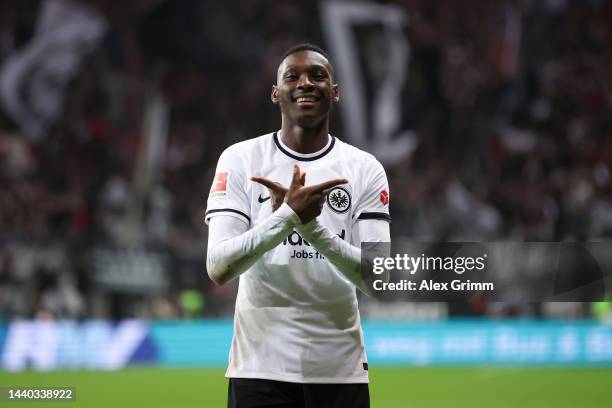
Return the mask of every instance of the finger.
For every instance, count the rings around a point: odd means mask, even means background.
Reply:
[[[283,192],[281,193],[286,194],[288,192],[288,188],[285,187],[281,184],[277,182],[273,183],[276,185],[278,193],[279,192]]]
[[[316,204],[321,209],[325,201],[326,196],[319,193],[314,193],[312,194],[311,194],[308,201],[311,205],[315,205]]]
[[[269,189],[273,191],[281,192],[285,192],[288,190],[279,183],[260,177],[254,176],[249,179],[252,181],[263,185]]]
[[[306,177],[306,173],[304,172],[301,173],[300,182],[303,187],[305,184]]]
[[[317,191],[322,192],[338,185],[344,184],[348,184],[348,180],[344,179],[334,179],[319,184],[308,187],[311,191]]]
[[[301,173],[300,169],[298,165],[294,165],[293,170],[293,178],[292,176],[291,186],[298,186],[300,185]]]
[[[311,192],[308,199],[309,202],[317,202],[323,198],[325,197],[319,192]]]

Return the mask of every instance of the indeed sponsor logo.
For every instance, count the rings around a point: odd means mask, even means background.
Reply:
[[[283,245],[300,246],[304,245],[307,246],[311,246],[311,244],[303,238],[301,236],[298,232],[294,231],[292,233],[288,235],[288,237],[283,240]],[[342,231],[338,234],[337,235],[343,240],[345,240],[346,232],[343,228]]]

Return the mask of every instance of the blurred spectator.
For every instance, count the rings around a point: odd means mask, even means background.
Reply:
[[[225,288],[213,288],[204,273],[203,208],[217,157],[226,146],[279,127],[274,105],[267,103],[279,54],[292,43],[308,40],[322,44],[317,3],[252,0],[209,3],[192,0],[179,2],[163,1],[90,2],[109,24],[104,39],[70,82],[60,117],[49,127],[47,137],[34,143],[3,114],[0,123],[0,318],[47,316],[55,318],[106,317],[113,315],[111,305],[100,308],[90,295],[97,292],[84,252],[97,244],[123,245],[130,226],[140,223],[147,238],[144,243],[171,255],[168,294],[151,294],[142,308],[121,306],[119,316],[153,316],[161,318],[189,315],[230,313],[236,282]],[[418,134],[418,148],[411,156],[389,168],[394,237],[437,240],[585,240],[612,237],[612,70],[612,6],[607,2],[487,2],[403,0],[391,3],[403,6],[410,18],[406,33],[413,50],[404,105],[405,119]],[[151,91],[160,90],[171,108],[166,144],[155,188],[143,196],[142,212],[138,212],[137,159],[144,141],[144,116]],[[35,28],[40,1],[4,2],[0,7],[0,65],[29,41]],[[533,308],[508,307],[491,307],[490,314],[534,314]],[[206,300],[206,309],[193,306],[198,297]],[[126,302],[135,304],[143,300],[135,295]]]

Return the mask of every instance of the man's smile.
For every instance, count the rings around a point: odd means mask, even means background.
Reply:
[[[306,94],[308,95],[301,95],[295,96],[291,99],[299,106],[302,107],[312,107],[321,99],[319,96],[311,94]]]

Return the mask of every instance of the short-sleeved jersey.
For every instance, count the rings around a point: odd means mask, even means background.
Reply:
[[[340,272],[294,230],[281,244],[266,253],[247,271],[241,275],[235,309],[234,332],[226,377],[257,378],[303,383],[368,383],[367,362],[357,305],[356,288]],[[350,183],[335,187],[329,193],[318,221],[349,243],[354,229],[359,219],[390,219],[388,210],[389,194],[387,179],[382,165],[371,155],[332,136],[324,148],[313,154],[299,154],[285,146],[276,132],[235,144],[226,149],[220,157],[208,201],[206,220],[219,215],[237,217],[253,227],[272,214],[269,192],[264,186],[250,181],[250,176],[260,176],[289,186],[294,164],[298,164],[306,176],[306,186],[337,178],[346,178]]]

